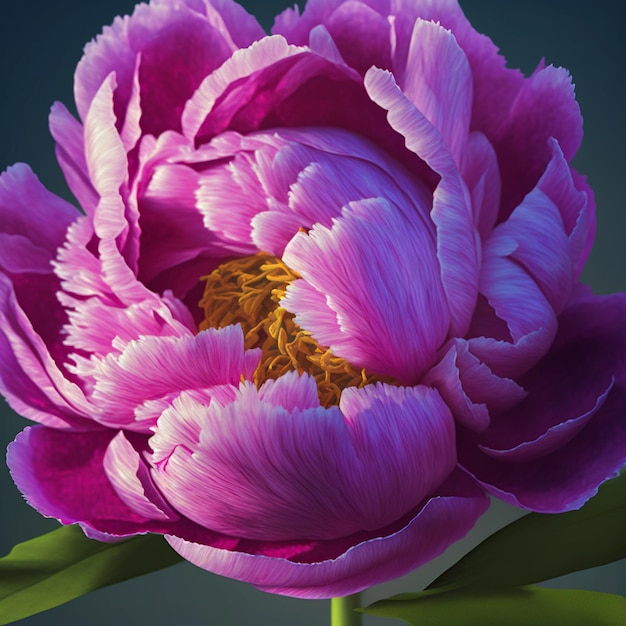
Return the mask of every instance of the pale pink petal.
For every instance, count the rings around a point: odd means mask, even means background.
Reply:
[[[103,83],[93,99],[85,120],[85,140],[86,160],[90,178],[96,191],[100,196],[94,216],[94,227],[97,236],[101,238],[114,238],[120,235],[126,226],[123,201],[119,190],[127,179],[127,159],[125,150],[115,126],[115,119],[113,111],[113,93],[115,89],[115,77],[112,73]]]
[[[290,285],[281,305],[296,315],[295,322],[310,332],[321,345],[330,347],[333,353],[370,372],[392,376],[404,383],[414,383],[434,361],[436,351],[446,338],[449,326],[449,318],[440,279],[432,230],[426,227],[419,215],[407,216],[382,197],[348,204],[330,229],[317,223],[307,234],[298,233],[286,248],[283,260],[303,277]],[[311,289],[303,284],[308,284],[325,297],[327,306],[337,317],[334,327],[324,323],[327,316],[319,317],[319,309],[312,309],[307,294]]]
[[[147,400],[154,400],[176,391],[207,388],[213,385],[238,384],[242,375],[246,378],[251,378],[260,356],[257,350],[244,351],[241,326],[230,326],[223,329],[209,329],[194,336],[190,333],[176,337],[144,336],[127,344],[120,355],[111,354],[94,364],[95,387],[93,394],[93,400],[98,409],[95,419],[107,425],[122,426],[148,433],[151,424],[145,421],[135,422],[134,409]]]

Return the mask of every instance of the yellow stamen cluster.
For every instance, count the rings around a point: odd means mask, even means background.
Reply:
[[[379,376],[371,376],[363,369],[356,369],[344,359],[334,356],[328,348],[320,346],[308,331],[301,329],[293,320],[294,316],[279,305],[285,294],[287,286],[300,276],[275,257],[261,253],[224,263],[203,279],[205,283],[204,296],[198,305],[204,309],[205,318],[200,325],[200,329],[219,328],[238,323],[243,327],[245,348],[261,348],[262,356],[254,376],[254,383],[259,386],[268,379],[275,379],[290,371],[306,372],[315,378],[321,405],[326,406],[337,405],[343,389],[352,386],[360,387],[381,380],[392,381]]]

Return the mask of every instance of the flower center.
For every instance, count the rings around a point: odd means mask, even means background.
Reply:
[[[236,259],[222,264],[209,275],[202,278],[205,282],[205,290],[199,306],[204,309],[205,318],[200,324],[200,329],[219,328],[238,323],[243,328],[245,349],[261,348],[262,356],[254,375],[254,381],[258,388],[268,379],[276,379],[290,371],[306,372],[315,379],[321,404],[327,407],[338,404],[343,389],[352,386],[361,387],[378,381],[396,382],[388,377],[370,375],[362,368],[355,367],[345,360],[334,355],[329,348],[320,346],[309,332],[299,327],[294,321],[294,315],[279,305],[288,285],[300,276],[277,258],[267,254],[260,253],[255,255]]]

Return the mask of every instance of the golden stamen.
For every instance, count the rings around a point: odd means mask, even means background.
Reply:
[[[364,369],[355,367],[345,360],[336,356],[326,347],[321,347],[308,331],[301,329],[294,321],[294,315],[282,308],[279,302],[284,297],[288,284],[301,277],[276,257],[261,253],[224,263],[208,276],[204,277],[205,287],[203,297],[199,304],[204,310],[205,318],[200,325],[200,331],[211,327],[220,328],[237,323],[241,324],[244,335],[244,344],[247,349],[261,347],[262,357],[254,375],[254,382],[259,388],[267,379],[275,379],[290,371],[307,372],[315,379],[321,404],[326,407],[338,404],[343,389],[352,386],[360,387],[379,381],[394,382],[392,378],[368,375]]]

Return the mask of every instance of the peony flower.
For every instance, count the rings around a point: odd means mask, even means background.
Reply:
[[[12,408],[40,425],[26,428],[8,449],[12,477],[33,508],[102,541],[148,532],[164,534],[174,550],[200,567],[282,594],[306,597],[338,597],[399,576],[435,557],[467,532],[487,507],[486,492],[530,510],[556,512],[578,508],[626,463],[624,294],[595,298],[578,280],[594,236],[594,202],[586,180],[569,166],[582,138],[582,122],[569,75],[564,69],[540,65],[530,79],[508,68],[489,39],[474,32],[455,1],[311,0],[302,15],[288,8],[267,37],[253,18],[228,0],[155,0],[116,22],[87,47],[74,77],[79,122],[58,102],[49,116],[59,162],[84,214],[46,190],[27,166],[18,163],[0,177],[1,388]]]

